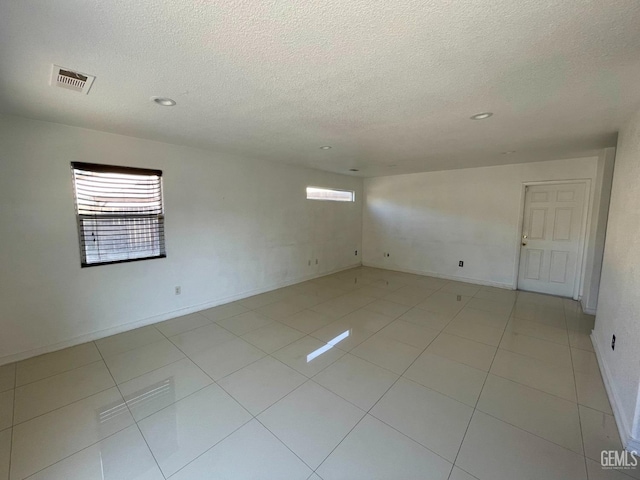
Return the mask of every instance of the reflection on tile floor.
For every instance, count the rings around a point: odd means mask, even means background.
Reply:
[[[589,337],[595,318],[582,313],[578,304],[569,300],[363,267],[313,280],[0,368],[0,480],[39,479],[118,480],[193,479],[356,479],[513,480],[523,478],[551,480],[640,478],[640,472],[602,471],[599,451],[622,448]]]

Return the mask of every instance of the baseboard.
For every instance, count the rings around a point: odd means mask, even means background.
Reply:
[[[602,349],[598,342],[592,330],[591,339],[602,376],[606,391],[613,410],[613,414],[618,430],[621,442],[626,450],[640,452],[640,440],[632,438],[631,429],[627,422],[625,417],[622,413],[620,401],[615,389],[612,384],[611,380],[612,376],[602,354]]]
[[[400,272],[440,278],[448,280],[458,281],[480,285],[489,286],[510,290],[514,290],[513,285],[504,283],[490,281],[459,276],[449,275],[433,272],[424,271],[395,267],[391,268],[390,266],[378,264],[370,262],[363,262],[362,265],[368,267]]]
[[[583,312],[592,315],[596,315],[596,308],[592,308],[585,305],[584,304],[581,300],[580,303]]]
[[[352,265],[317,274],[300,277],[276,284],[222,298],[164,313],[132,322],[78,336],[71,339],[42,347],[0,357],[0,365],[11,363],[85,343],[128,331],[138,328],[221,305],[302,282],[311,280],[361,266],[360,262]]]

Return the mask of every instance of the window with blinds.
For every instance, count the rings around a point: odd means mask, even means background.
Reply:
[[[76,205],[76,210],[82,267],[92,266],[154,258],[165,258],[164,215],[162,193],[162,171],[84,163],[72,162],[72,166]]]
[[[306,188],[306,198],[312,200],[338,201],[341,202],[355,202],[355,192],[348,190],[342,190],[314,187],[310,186]]]

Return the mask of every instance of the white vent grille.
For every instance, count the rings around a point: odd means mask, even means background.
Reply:
[[[87,94],[93,83],[95,76],[93,76],[81,73],[62,67],[53,64],[53,69],[51,79],[51,85],[67,89],[78,92]]]

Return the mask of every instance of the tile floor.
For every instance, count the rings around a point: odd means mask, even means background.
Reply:
[[[640,472],[601,470],[599,451],[622,448],[589,337],[594,318],[583,314],[576,302],[548,296],[499,289],[363,267],[328,276],[0,368],[0,479],[156,480],[239,479],[295,479],[574,480],[622,480],[640,477]]]

